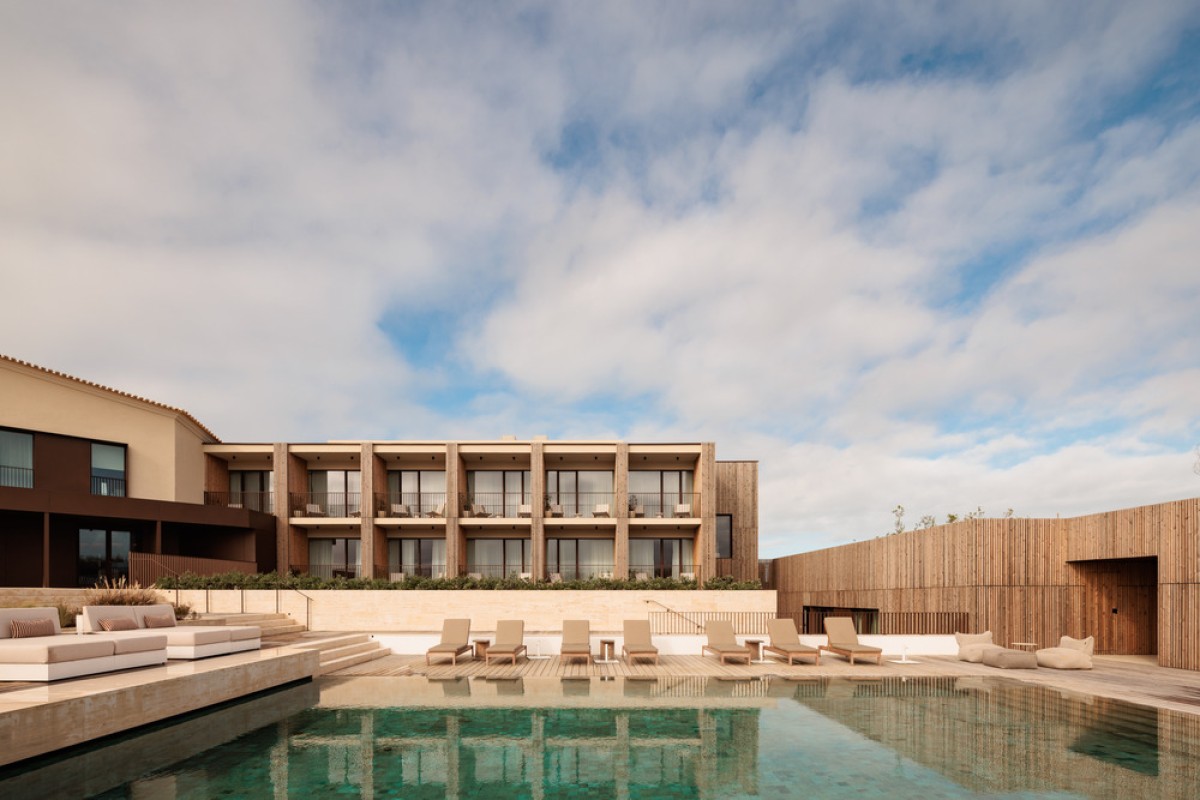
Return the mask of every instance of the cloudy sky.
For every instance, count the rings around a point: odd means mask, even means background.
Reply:
[[[533,436],[717,442],[718,457],[760,460],[761,554],[781,555],[886,533],[899,503],[910,526],[925,514],[1074,515],[1200,494],[1195,449],[1200,423],[1200,5],[1183,2],[824,3],[68,3],[0,2],[0,352],[188,409],[226,441]]]

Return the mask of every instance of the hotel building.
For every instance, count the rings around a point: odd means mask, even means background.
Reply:
[[[224,443],[187,412],[0,355],[0,537],[6,557],[0,561],[1,586],[90,586],[100,579],[127,576],[146,582],[164,573],[289,570],[326,577],[484,576],[558,580],[597,578],[709,578],[728,575],[743,581],[757,578],[757,462],[717,460],[714,443],[640,443],[509,438],[486,441],[340,441],[324,443]]]

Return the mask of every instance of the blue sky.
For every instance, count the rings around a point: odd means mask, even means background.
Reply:
[[[908,521],[983,508],[987,514],[1071,515],[1198,495],[1200,355],[1200,9],[1193,3],[302,3],[116,3],[99,6],[49,2],[0,5],[0,255],[0,352],[186,408],[228,441],[534,436],[717,441],[719,457],[761,461],[761,552],[768,557],[875,536],[892,528],[891,508],[902,503]]]

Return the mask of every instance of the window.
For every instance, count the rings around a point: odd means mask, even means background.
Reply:
[[[242,507],[257,511],[271,513],[273,509],[272,501],[273,487],[273,471],[234,471],[229,473],[229,507]]]
[[[733,558],[732,538],[733,524],[733,515],[721,514],[716,515],[716,558]]]
[[[608,516],[617,516],[612,506],[613,500],[613,473],[609,471],[563,470],[549,470],[546,474],[546,501],[549,506],[555,506],[553,516],[561,515],[566,518],[583,517],[594,517],[598,506],[606,507]]]
[[[387,503],[382,510],[386,514],[392,514],[392,506],[407,506],[407,513],[414,517],[438,515],[445,516],[446,473],[442,470],[404,470],[388,472],[388,492]]]
[[[126,449],[124,445],[116,445],[92,443],[91,483],[92,482],[92,495],[116,496],[121,497],[126,496]]]
[[[641,574],[651,577],[681,578],[684,573],[695,574],[694,539],[653,539],[631,539],[629,543],[630,575],[635,579]]]
[[[310,496],[308,504],[316,504],[319,508],[319,512],[330,517],[346,517],[359,516],[361,507],[361,473],[356,470],[309,471],[309,488]]]
[[[468,539],[467,544],[468,573],[478,573],[486,577],[502,577],[518,575],[531,572],[531,543],[529,539]]]
[[[699,516],[693,496],[693,472],[689,470],[660,471],[656,470],[631,470],[629,474],[629,504],[631,517],[648,517]]]
[[[547,574],[558,574],[565,580],[585,580],[598,577],[613,577],[613,567],[614,544],[612,540],[604,539],[558,539],[552,538],[547,540]]]
[[[0,429],[0,486],[23,488],[33,488],[33,435],[28,433]]]
[[[360,539],[354,538],[333,538],[331,539],[310,539],[308,543],[309,555],[308,573],[316,577],[329,578],[339,577],[354,578],[359,576],[361,565]]]
[[[527,470],[502,471],[498,470],[481,470],[467,472],[467,510],[476,505],[481,506],[488,516],[511,518],[518,518],[519,505],[530,505],[531,473]]]
[[[80,529],[78,543],[77,580],[79,587],[94,587],[103,580],[115,581],[129,576],[129,555],[132,549],[132,534],[128,531],[93,529]]]
[[[388,563],[390,578],[401,574],[413,576],[442,578],[446,575],[446,543],[444,539],[390,539],[388,543]]]

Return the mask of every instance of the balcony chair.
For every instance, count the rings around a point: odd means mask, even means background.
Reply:
[[[553,518],[559,518],[563,517],[563,509],[561,504],[550,504],[548,507],[548,511],[547,516]]]
[[[326,513],[324,512],[319,504],[307,504],[305,508],[305,512],[304,516],[311,517],[326,517]]]
[[[692,517],[692,509],[690,503],[680,503],[675,506],[674,513],[674,517],[678,518],[683,517]]]
[[[480,504],[476,504],[471,507],[471,516],[479,518],[487,518],[492,516],[487,510],[485,506]]]
[[[593,512],[593,516],[599,518],[608,518],[610,515],[610,509],[608,504],[596,504]]]
[[[441,503],[433,510],[426,513],[426,517],[431,518],[444,518],[445,515],[446,503]]]
[[[413,516],[409,507],[407,504],[391,504],[390,509],[390,516],[397,517],[409,518]]]
[[[532,506],[528,504],[523,504],[518,506],[518,518],[530,518],[532,515]]]

